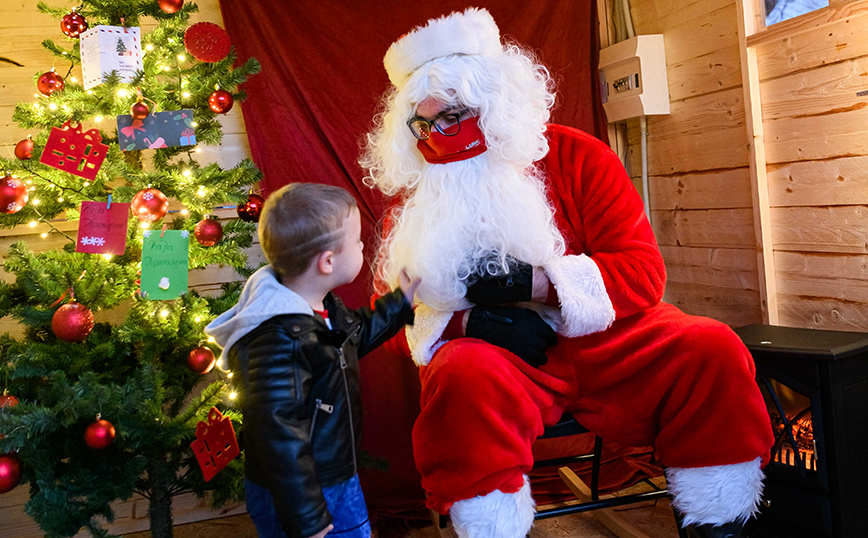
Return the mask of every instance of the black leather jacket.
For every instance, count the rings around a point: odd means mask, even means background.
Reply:
[[[359,358],[396,334],[413,316],[412,308],[399,288],[376,301],[374,310],[367,308],[351,311],[332,293],[324,301],[333,329],[329,329],[321,317],[304,314],[279,315],[264,322],[233,345],[228,354],[228,365],[236,373],[232,380],[238,391],[243,417],[243,437],[246,478],[271,491],[279,517],[287,534],[292,538],[312,536],[332,523],[321,489],[350,479],[356,472],[356,453],[361,424]]]

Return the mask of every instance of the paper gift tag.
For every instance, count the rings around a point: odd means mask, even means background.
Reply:
[[[140,31],[139,27],[123,27],[100,25],[83,32],[79,37],[84,90],[87,90],[104,82],[105,76],[113,71],[120,77],[120,82],[127,83],[132,81],[135,76],[136,72],[143,69],[143,59],[141,51]]]
[[[185,110],[158,112],[150,114],[143,120],[135,120],[129,115],[121,115],[117,117],[117,124],[119,137],[118,144],[123,151],[189,146],[196,144],[195,130],[193,128],[193,111],[189,109]]]
[[[111,203],[110,208],[106,202],[83,201],[81,209],[76,246],[76,252],[122,255],[125,250],[128,226],[129,203]]]
[[[162,232],[158,230],[145,230],[143,243],[141,275],[141,294],[148,299],[160,300],[173,299],[188,291],[188,273],[189,231],[169,230]]]

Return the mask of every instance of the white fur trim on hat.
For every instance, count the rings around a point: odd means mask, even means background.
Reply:
[[[497,490],[485,495],[455,502],[449,510],[454,529],[459,538],[524,538],[530,530],[534,520],[535,508],[528,477],[524,475],[524,484],[516,493],[507,493]]]
[[[390,46],[384,58],[384,65],[391,82],[400,89],[404,86],[414,71],[428,61],[453,54],[480,55],[495,55],[502,52],[499,30],[488,10],[476,8],[468,8],[463,13],[457,12],[435,19],[430,19],[425,26],[418,27],[400,38]]]
[[[684,515],[683,525],[698,524],[720,525],[736,521],[743,523],[757,512],[763,489],[763,472],[761,468],[761,458],[736,464],[691,468],[682,468],[670,467],[665,470],[668,491],[673,496],[672,505]]]
[[[548,277],[555,286],[561,307],[561,325],[556,329],[559,334],[568,337],[578,337],[602,331],[611,326],[616,316],[614,308],[606,290],[599,268],[593,260],[582,253],[581,255],[566,255],[547,263],[544,268]]]

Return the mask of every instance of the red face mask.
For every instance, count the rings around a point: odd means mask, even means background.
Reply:
[[[435,129],[431,130],[429,138],[425,140],[417,140],[417,147],[428,163],[439,164],[461,161],[477,156],[485,152],[487,148],[483,134],[478,124],[479,117],[475,116],[461,121],[460,130],[455,136],[445,136]]]

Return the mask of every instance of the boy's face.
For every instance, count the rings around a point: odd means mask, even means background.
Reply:
[[[345,220],[343,225],[344,233],[342,247],[339,252],[333,255],[334,271],[338,281],[337,286],[352,282],[359,273],[364,262],[363,253],[363,243],[361,240],[361,231],[360,212],[358,208],[353,208],[348,216]]]

